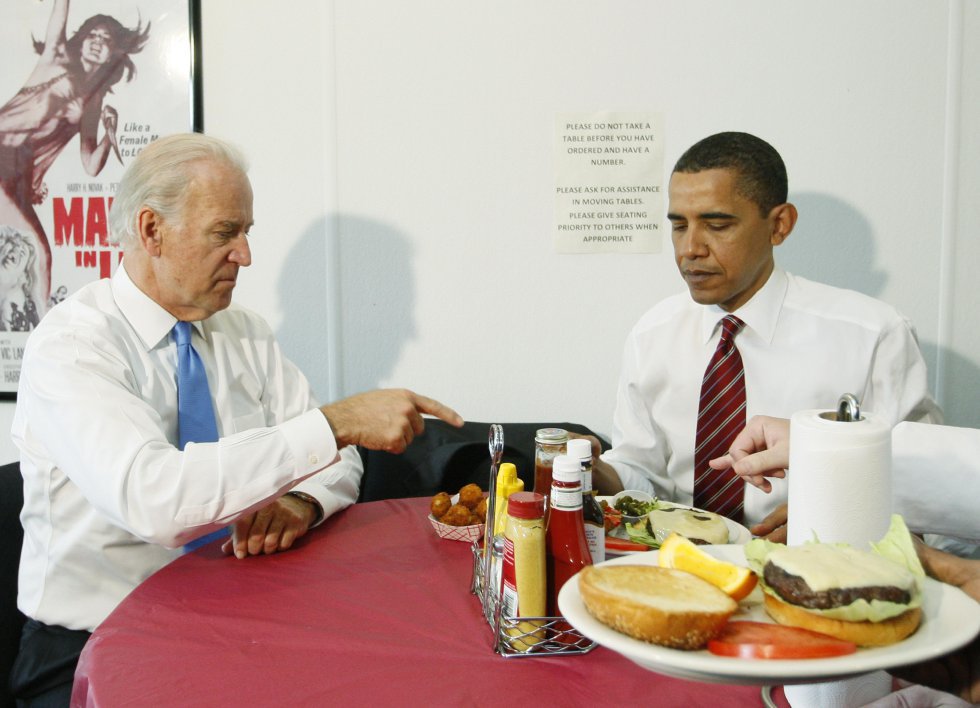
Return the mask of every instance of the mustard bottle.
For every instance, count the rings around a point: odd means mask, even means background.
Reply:
[[[543,495],[532,492],[513,493],[509,501],[508,523],[506,527],[501,591],[502,615],[507,618],[526,617],[544,617],[546,610],[546,578],[545,541],[546,535],[544,521],[545,501]],[[504,631],[512,637],[509,641],[512,648],[520,652],[527,652],[544,639],[546,630],[541,628],[541,620],[519,621]]]
[[[508,516],[507,511],[508,499],[511,494],[523,491],[524,483],[517,475],[516,467],[511,463],[502,463],[498,471],[495,488],[495,515],[493,532],[490,537],[491,541],[490,560],[490,592],[495,599],[499,598],[502,578],[501,574],[503,562],[504,536],[507,525]]]

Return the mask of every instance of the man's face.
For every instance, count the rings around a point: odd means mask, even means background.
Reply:
[[[727,311],[732,312],[749,300],[765,283],[773,268],[772,248],[786,237],[777,228],[773,214],[762,217],[758,205],[735,192],[736,172],[728,169],[713,169],[695,173],[674,173],[670,178],[668,218],[672,225],[672,237],[676,262],[694,300],[701,304],[717,304]]]
[[[152,260],[156,288],[155,299],[172,314],[181,319],[190,321],[204,319],[228,306],[231,302],[239,268],[250,266],[251,258],[247,232],[252,226],[252,190],[246,175],[225,163],[201,161],[194,166],[193,177],[189,182],[181,214],[174,221],[161,220],[159,227],[159,251]]]

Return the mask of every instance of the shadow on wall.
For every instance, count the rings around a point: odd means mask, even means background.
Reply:
[[[341,276],[341,339],[345,360],[343,386],[347,395],[377,388],[382,385],[398,385],[389,379],[399,359],[403,346],[415,336],[415,285],[412,244],[405,234],[387,224],[363,217],[342,214],[338,217],[339,257]]]
[[[875,268],[875,245],[870,225],[863,215],[847,203],[824,194],[804,192],[791,195],[790,199],[796,205],[799,212],[799,220],[789,239],[776,249],[776,258],[782,268],[809,279],[835,286],[858,291],[879,299],[888,279],[887,273]]]
[[[858,291],[880,299],[889,275],[875,266],[875,244],[871,227],[863,215],[848,203],[827,195],[813,192],[802,192],[790,195],[800,214],[797,225],[789,239],[775,251],[777,262],[785,270],[812,280]],[[980,427],[980,408],[972,398],[972,393],[980,389],[980,366],[949,348],[940,348],[937,343],[920,339],[920,347],[930,371],[935,373],[937,361],[941,358],[946,367],[945,419],[947,424],[966,427]]]
[[[333,234],[322,219],[311,224],[286,258],[280,289],[283,319],[277,335],[284,350],[309,379],[318,399],[325,400],[330,390],[329,370],[324,358],[330,355],[328,329],[330,318],[329,298],[340,297],[338,338],[341,352],[339,392],[347,395],[379,387],[391,374],[399,358],[403,344],[414,335],[414,309],[415,291],[410,242],[404,234],[382,223],[356,216],[340,215],[337,219],[337,232]],[[339,277],[339,284],[324,284],[324,278]],[[331,263],[336,263],[340,274],[327,273]]]
[[[324,219],[312,222],[287,256],[280,279],[279,295],[283,317],[276,336],[286,356],[296,364],[309,380],[315,394],[322,403],[329,393],[328,369],[324,358],[329,355],[328,328],[329,316],[323,281],[325,275],[327,247]]]

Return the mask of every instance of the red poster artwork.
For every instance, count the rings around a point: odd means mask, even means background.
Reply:
[[[119,178],[128,161],[157,136],[194,129],[195,67],[192,36],[198,7],[187,0],[4,0],[0,13],[0,31],[5,58],[0,69],[0,379],[0,395],[15,395],[24,343],[45,313],[90,280],[111,276],[122,254],[109,240],[108,213]]]

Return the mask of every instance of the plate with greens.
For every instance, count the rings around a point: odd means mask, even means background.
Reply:
[[[686,505],[660,500],[642,492],[628,490],[613,497],[598,497],[605,511],[607,532],[606,555],[621,555],[657,549],[671,532],[677,532],[697,543],[708,545],[745,544],[753,537],[746,527],[730,519]]]

